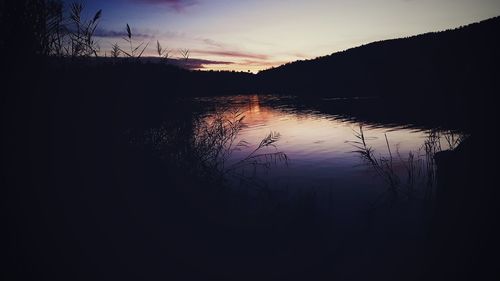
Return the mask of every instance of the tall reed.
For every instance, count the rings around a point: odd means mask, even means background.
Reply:
[[[416,151],[409,151],[406,157],[402,156],[397,146],[396,151],[397,159],[394,155],[386,133],[384,134],[388,157],[375,156],[375,150],[367,142],[368,138],[365,135],[361,124],[358,131],[354,131],[354,135],[357,140],[348,142],[356,148],[353,152],[358,154],[363,161],[370,167],[373,172],[387,184],[388,189],[384,196],[388,192],[391,196],[391,200],[402,196],[408,199],[414,199],[420,196],[429,201],[433,198],[436,182],[436,165],[434,157],[438,152],[443,151],[442,140],[446,141],[447,145],[446,149],[455,149],[460,143],[465,136],[450,132],[441,132],[434,130],[429,132],[421,148]],[[403,166],[404,173],[398,171],[397,166]]]
[[[249,148],[251,144],[243,140],[236,142],[237,137],[239,133],[244,127],[244,116],[241,112],[224,109],[218,111],[211,116],[198,120],[195,133],[193,139],[193,145],[203,166],[210,168],[211,172],[218,175],[219,179],[223,179],[227,176],[233,176],[245,181],[250,177],[239,172],[249,166],[269,168],[274,164],[279,162],[288,163],[288,158],[286,154],[277,150],[276,144],[279,140],[281,136],[278,132],[271,132],[263,138],[257,146],[246,155],[240,159],[228,164],[228,162],[234,151],[244,148]],[[273,148],[277,151],[271,152],[264,152],[264,148]]]
[[[191,125],[184,126],[177,124],[164,125],[160,128],[148,130],[142,140],[136,140],[135,142],[143,143],[150,146],[166,159],[173,160],[175,165],[180,166],[194,174],[210,181],[223,184],[229,177],[236,178],[247,185],[263,187],[255,177],[241,172],[248,167],[259,167],[268,168],[279,163],[288,163],[288,156],[284,153],[277,150],[277,143],[281,137],[279,133],[271,132],[260,141],[255,147],[239,159],[234,158],[234,152],[244,149],[250,149],[251,144],[243,140],[237,141],[239,134],[244,127],[244,113],[223,109],[217,111],[213,114],[206,116],[195,117]],[[274,148],[273,152],[263,151],[267,148]]]

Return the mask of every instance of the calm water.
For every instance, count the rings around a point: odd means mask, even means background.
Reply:
[[[312,189],[336,193],[343,192],[343,198],[353,196],[359,199],[371,200],[388,188],[381,177],[377,176],[373,167],[360,157],[354,142],[359,140],[356,136],[362,126],[367,145],[373,150],[373,154],[377,160],[389,159],[392,154],[394,172],[401,181],[401,187],[405,186],[409,153],[413,153],[418,166],[414,170],[423,174],[426,159],[424,144],[435,130],[412,128],[411,124],[396,127],[391,125],[362,123],[354,121],[345,116],[326,114],[296,106],[293,97],[255,96],[234,96],[218,98],[199,99],[198,101],[210,104],[212,109],[207,120],[214,114],[224,114],[230,121],[236,112],[244,116],[243,122],[244,126],[239,133],[235,143],[246,142],[246,146],[236,146],[226,164],[228,168],[249,156],[255,150],[262,140],[272,132],[279,133],[279,139],[273,146],[258,150],[257,155],[270,154],[282,151],[288,160],[261,157],[258,161],[270,164],[266,166],[249,164],[237,169],[229,179],[236,186],[241,184],[241,175],[251,178],[253,182],[275,190]],[[439,143],[440,149],[447,149],[449,144],[442,131]],[[323,102],[337,102],[334,100],[324,100]]]
[[[417,128],[411,124],[395,125],[355,121],[355,116],[328,114],[313,110],[293,97],[261,96],[255,95],[197,99],[208,111],[204,118],[207,125],[218,115],[234,121],[235,112],[243,116],[243,125],[234,143],[244,142],[245,146],[234,146],[223,168],[230,170],[248,156],[284,153],[287,158],[262,157],[257,161],[240,166],[227,174],[227,179],[233,187],[245,190],[262,190],[271,191],[274,200],[285,200],[299,206],[306,200],[313,206],[314,212],[327,219],[327,227],[336,231],[327,239],[333,247],[338,247],[339,262],[340,274],[351,277],[375,274],[390,264],[411,273],[419,270],[419,263],[424,255],[423,250],[429,228],[432,194],[436,187],[428,177],[435,171],[431,161],[432,153],[426,153],[425,145],[433,144],[435,151],[444,150],[456,144],[457,135],[432,128]],[[397,180],[398,196],[392,196],[387,182],[376,173],[376,169],[355,152],[358,139],[362,126],[367,146],[378,163]],[[277,132],[280,136],[273,146],[263,148],[252,154],[264,138],[272,132]],[[409,185],[408,170],[413,172],[414,183]],[[338,100],[318,100],[322,104],[342,102]],[[412,197],[404,195],[412,185]]]

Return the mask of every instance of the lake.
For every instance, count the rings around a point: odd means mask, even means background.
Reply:
[[[384,123],[360,119],[346,114],[325,113],[291,96],[257,95],[238,95],[224,97],[196,98],[205,110],[200,125],[210,127],[218,117],[229,125],[241,120],[241,124],[221,169],[226,170],[226,179],[232,188],[249,191],[255,194],[271,194],[273,200],[284,202],[303,202],[304,197],[320,216],[327,217],[328,225],[335,229],[336,237],[329,238],[331,245],[340,245],[351,250],[342,254],[343,273],[351,276],[364,275],[355,269],[362,265],[376,273],[387,262],[412,271],[418,270],[418,263],[407,263],[395,257],[405,256],[412,261],[421,261],[424,254],[422,250],[429,224],[429,215],[436,188],[436,169],[433,157],[436,152],[456,147],[462,137],[459,133],[442,129],[398,122]],[[319,99],[322,108],[345,101],[339,99]],[[259,144],[271,134],[273,138],[270,145],[259,148]]]
[[[436,151],[445,150],[457,145],[460,136],[449,131],[418,127],[411,124],[398,125],[374,123],[360,121],[345,115],[326,114],[303,106],[297,106],[294,97],[282,97],[269,95],[261,96],[257,95],[201,98],[196,100],[209,108],[206,118],[207,122],[215,115],[223,115],[226,120],[233,120],[235,115],[242,119],[242,126],[232,146],[225,168],[233,170],[233,166],[245,159],[256,149],[264,138],[272,133],[277,136],[276,141],[270,146],[259,149],[251,156],[262,155],[257,161],[236,166],[228,178],[232,184],[237,186],[241,184],[241,174],[247,178],[252,178],[252,182],[271,189],[312,189],[351,193],[368,199],[388,188],[383,176],[377,176],[376,168],[361,155],[359,147],[360,135],[362,129],[367,149],[371,149],[373,158],[382,164],[385,160],[392,160],[391,171],[401,182],[401,186],[405,185],[410,164],[415,164],[414,173],[425,173],[428,159],[425,147],[430,141],[431,136]],[[271,156],[277,152],[286,155],[286,159],[275,159]],[[320,103],[334,103],[340,100],[324,99]],[[414,188],[421,188],[417,192],[423,192],[422,187],[415,183]],[[409,163],[409,157],[413,157],[413,163]]]

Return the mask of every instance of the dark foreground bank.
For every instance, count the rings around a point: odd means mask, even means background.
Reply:
[[[379,102],[375,107],[361,101],[348,100],[341,108],[329,108],[325,105],[313,109],[328,112],[336,112],[375,122],[395,122],[399,120],[442,121],[439,116],[455,122],[453,126],[480,124],[462,127],[472,136],[456,151],[438,156],[438,196],[430,210],[428,230],[423,244],[413,244],[408,235],[390,228],[385,229],[386,239],[381,239],[378,254],[366,257],[362,245],[369,245],[372,238],[360,231],[356,235],[346,236],[315,208],[314,193],[305,192],[286,202],[276,200],[272,193],[251,191],[243,193],[230,189],[198,161],[190,145],[195,117],[201,110],[184,98],[177,98],[182,88],[170,94],[168,85],[163,89],[150,81],[124,66],[117,69],[120,76],[106,68],[47,72],[47,68],[31,67],[10,77],[12,83],[3,97],[2,124],[2,185],[6,188],[1,205],[7,235],[3,240],[7,260],[1,272],[13,280],[77,280],[142,279],[291,280],[364,279],[385,280],[465,280],[486,279],[497,274],[494,255],[497,248],[497,191],[495,183],[496,159],[494,131],[490,116],[495,116],[490,102],[471,103],[472,107],[454,107],[453,111],[441,104],[427,104],[424,114],[419,113],[420,106],[409,106],[401,101]],[[145,131],[159,126],[176,128],[170,144],[160,155],[154,146],[136,145]]]
[[[483,30],[447,35],[445,47],[467,42],[440,59],[441,48],[423,49],[405,45],[413,42],[440,41],[433,35],[402,42],[384,43],[328,58],[319,73],[300,69],[306,62],[257,75],[237,73],[190,72],[166,65],[127,63],[94,64],[77,59],[62,62],[35,55],[40,50],[30,17],[19,17],[14,13],[1,17],[13,20],[2,25],[3,36],[0,41],[2,60],[1,118],[2,254],[1,274],[4,280],[133,280],[141,279],[202,280],[496,280],[499,272],[496,265],[498,248],[497,129],[498,51],[493,30],[497,30],[498,19],[488,22]],[[372,229],[359,227],[347,233],[316,209],[313,192],[304,192],[282,202],[269,190],[232,190],[199,156],[193,148],[193,130],[202,109],[189,102],[189,97],[219,94],[275,92],[286,94],[301,94],[300,106],[330,114],[340,114],[365,121],[440,126],[465,132],[471,137],[455,151],[438,155],[438,184],[435,201],[427,207],[428,219],[424,239],[414,242],[410,231],[384,224],[374,238]],[[146,132],[166,127],[168,141],[159,151],[154,142],[141,141]],[[322,97],[383,97],[375,102],[351,99],[333,104],[313,102],[316,94]],[[402,50],[387,66],[383,57],[370,55],[402,45],[402,49],[423,55],[414,57]],[[364,218],[387,215],[403,221],[406,215],[393,212],[390,206]],[[477,45],[466,38],[482,38],[486,34],[492,38]],[[345,74],[341,66],[330,72],[332,62],[350,66]],[[3,6],[22,1],[1,1]],[[348,58],[360,58],[352,65]],[[340,77],[339,85],[329,83]],[[352,73],[364,68],[361,76]]]

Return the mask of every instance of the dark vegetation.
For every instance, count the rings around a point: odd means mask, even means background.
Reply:
[[[497,188],[488,181],[496,171],[495,124],[497,115],[495,97],[499,91],[498,43],[499,17],[453,31],[375,43],[311,61],[297,62],[254,75],[242,73],[189,71],[170,64],[142,63],[134,58],[113,61],[94,59],[97,48],[92,40],[92,28],[72,33],[67,50],[50,36],[62,30],[48,30],[47,22],[59,21],[57,1],[30,0],[2,1],[0,5],[0,54],[2,61],[2,153],[2,216],[3,224],[2,252],[7,256],[0,270],[5,280],[134,280],[138,279],[201,280],[318,280],[335,278],[342,271],[363,279],[405,280],[484,279],[498,273],[494,258],[489,257],[497,250]],[[342,262],[365,236],[343,237],[313,206],[314,193],[304,193],[285,202],[276,199],[272,192],[260,189],[230,190],[213,169],[220,172],[220,158],[209,153],[227,153],[206,142],[198,144],[193,136],[199,122],[195,114],[203,111],[183,96],[244,93],[253,91],[301,94],[303,106],[312,105],[311,96],[317,93],[324,96],[375,96],[391,99],[379,99],[375,105],[349,99],[336,106],[319,105],[322,111],[340,111],[355,118],[385,122],[435,122],[469,131],[472,136],[455,151],[437,156],[439,191],[428,242],[415,252],[407,252],[401,259],[396,232],[370,265]],[[98,10],[89,23],[93,26],[103,15]],[[274,144],[277,135],[270,135],[262,144]],[[217,144],[219,130],[207,131]],[[190,52],[183,50],[188,61]]]
[[[496,34],[500,28],[500,16],[453,30],[425,34],[406,38],[376,42],[319,58],[291,63],[259,73],[262,82],[269,90],[283,92],[302,93],[310,95],[338,96],[347,97],[367,96],[386,97],[415,100],[428,99],[434,101],[442,99],[449,100],[463,95],[475,97],[478,93],[484,97],[495,93],[499,88],[497,78],[499,74],[497,67],[500,57],[498,49],[500,43]]]
[[[304,95],[310,97],[315,95],[333,97],[380,97],[380,101],[370,108],[361,103],[362,110],[355,110],[357,103],[347,102],[347,108],[342,106],[341,110],[350,110],[355,114],[369,115],[396,120],[395,116],[416,122],[423,120],[430,122],[437,120],[456,126],[471,128],[473,123],[484,123],[484,120],[496,120],[495,105],[490,103],[500,93],[500,74],[498,66],[500,61],[500,40],[496,35],[500,29],[500,17],[452,30],[415,36],[413,37],[376,42],[316,59],[291,63],[259,73],[258,77],[264,88],[269,91]],[[487,130],[486,126],[478,130]]]

